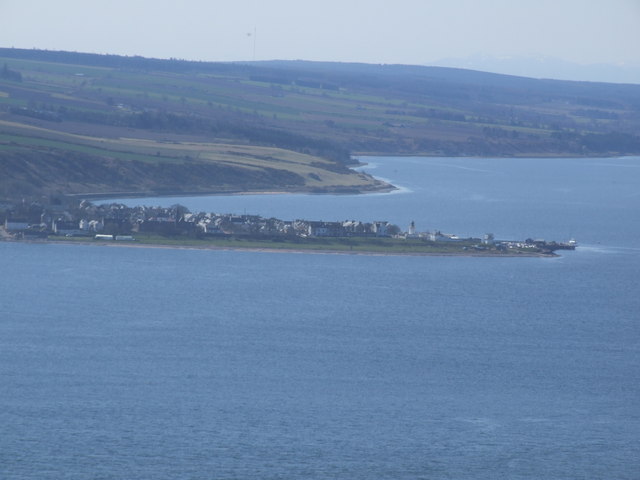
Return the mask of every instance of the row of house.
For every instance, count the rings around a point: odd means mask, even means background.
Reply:
[[[135,232],[168,235],[244,235],[322,237],[368,236],[377,237],[391,236],[399,232],[399,228],[385,221],[365,222],[350,220],[339,222],[331,222],[300,220],[286,221],[274,218],[265,218],[254,215],[221,214],[208,212],[192,213],[185,207],[178,205],[170,207],[150,207],[142,206],[130,207],[120,204],[97,204],[84,200],[77,205],[66,209],[53,211],[45,206],[36,207],[9,209],[5,211],[4,227],[7,232],[29,235],[94,236],[98,234],[115,235],[129,234]]]
[[[321,237],[392,237],[417,238],[434,242],[454,242],[463,240],[456,235],[443,233],[438,230],[418,232],[412,220],[406,232],[401,232],[400,228],[386,221],[365,222],[353,220],[331,222],[323,221],[297,220],[289,221],[252,215],[223,214],[208,212],[193,213],[180,204],[169,207],[128,206],[121,204],[95,204],[84,199],[79,204],[65,207],[59,205],[46,207],[38,204],[12,206],[4,210],[4,230],[10,234],[45,236],[52,234],[64,236],[129,235],[133,233],[151,233],[163,235],[212,236],[231,235]],[[481,241],[485,246],[493,245],[495,241],[492,234],[486,234]]]
[[[398,228],[385,221],[376,221],[371,223],[367,223],[353,220],[348,220],[341,222],[332,222],[312,221],[306,222],[307,236],[320,237],[343,237],[354,236],[377,237],[386,237],[394,235],[400,232]]]

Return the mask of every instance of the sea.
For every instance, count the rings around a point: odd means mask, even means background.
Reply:
[[[117,200],[130,205],[185,205],[192,211],[253,214],[284,219],[391,221],[406,230],[412,220],[418,231],[435,230],[467,237],[493,233],[497,239],[577,240],[579,247],[554,258],[502,258],[328,254],[121,247],[0,242],[0,479],[79,479],[619,479],[640,479],[640,157],[545,159],[364,157],[362,169],[399,187],[395,192],[363,195],[248,195]]]

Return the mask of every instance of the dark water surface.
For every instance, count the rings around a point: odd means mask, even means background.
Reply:
[[[435,159],[372,159],[377,173],[406,188],[402,194],[364,196],[210,197],[178,200],[194,210],[255,213],[282,218],[382,219],[462,234],[495,233],[497,237],[565,239],[575,235],[582,247],[555,259],[400,257],[238,252],[0,243],[0,478],[15,479],[245,479],[501,479],[637,479],[640,468],[640,244],[640,158],[545,160]]]

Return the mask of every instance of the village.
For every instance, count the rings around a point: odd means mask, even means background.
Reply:
[[[369,223],[358,221],[328,222],[301,220],[286,221],[274,218],[265,218],[255,215],[243,215],[212,213],[193,213],[180,204],[169,207],[128,206],[118,203],[96,204],[83,199],[76,205],[43,205],[36,202],[28,204],[0,204],[0,213],[5,234],[25,239],[53,236],[104,238],[108,236],[130,239],[137,233],[152,233],[167,236],[220,236],[229,235],[266,236],[333,237],[352,236],[389,237],[397,234],[401,231],[397,226],[381,221]]]
[[[136,242],[136,236],[154,235],[167,238],[195,238],[199,239],[232,238],[270,239],[355,238],[388,238],[420,240],[426,243],[442,244],[465,243],[463,249],[505,251],[510,249],[555,251],[561,249],[575,249],[576,242],[560,243],[529,239],[523,241],[505,240],[497,241],[491,233],[484,234],[482,238],[461,238],[456,235],[443,233],[438,230],[419,232],[413,220],[404,232],[400,227],[387,221],[364,222],[357,220],[335,221],[331,222],[296,219],[290,221],[253,215],[224,214],[207,212],[191,213],[187,207],[177,204],[169,207],[129,206],[118,203],[95,203],[85,200],[70,204],[61,202],[44,205],[38,202],[0,203],[0,239],[7,240],[82,239],[121,242]]]

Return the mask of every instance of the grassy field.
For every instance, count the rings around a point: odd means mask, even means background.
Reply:
[[[75,134],[42,127],[20,125],[19,123],[0,120],[0,154],[20,156],[20,166],[24,169],[43,171],[43,166],[50,167],[55,164],[50,157],[55,154],[68,159],[72,153],[79,157],[79,162],[88,167],[97,161],[109,166],[122,178],[117,181],[101,182],[97,174],[104,176],[104,172],[86,168],[84,182],[69,184],[69,175],[63,164],[59,170],[50,172],[48,186],[60,185],[59,190],[69,194],[85,194],[94,196],[101,193],[115,194],[119,192],[147,194],[152,192],[169,193],[191,192],[214,193],[230,191],[373,191],[389,187],[371,177],[345,168],[337,169],[334,162],[321,157],[274,147],[191,141],[168,141],[139,138],[109,138]],[[0,178],[0,189],[16,179],[16,168]],[[195,169],[199,171],[192,177],[185,174]],[[0,162],[0,174],[3,167]]]
[[[343,237],[339,238],[290,238],[264,239],[245,237],[222,237],[200,238],[169,237],[146,234],[134,234],[135,241],[118,241],[108,242],[82,237],[49,237],[50,241],[70,243],[85,243],[107,245],[149,246],[183,248],[203,248],[280,251],[320,252],[333,253],[419,255],[517,256],[550,256],[539,251],[530,249],[513,249],[501,251],[494,249],[479,250],[474,247],[480,243],[480,239],[470,239],[452,243],[432,242],[414,239]]]
[[[23,134],[0,133],[0,145],[12,148],[39,147],[79,152],[104,157],[147,162],[153,164],[165,162],[184,164],[194,161],[224,164],[257,169],[265,167],[291,171],[297,174],[310,177],[306,184],[312,187],[332,186],[359,187],[365,188],[371,184],[371,179],[363,175],[349,173],[345,175],[327,170],[333,167],[333,163],[323,158],[280,148],[246,145],[215,143],[187,142],[172,142],[135,138],[103,138],[78,135],[36,127],[29,127],[29,136],[18,123],[0,120],[0,128],[22,130]]]

